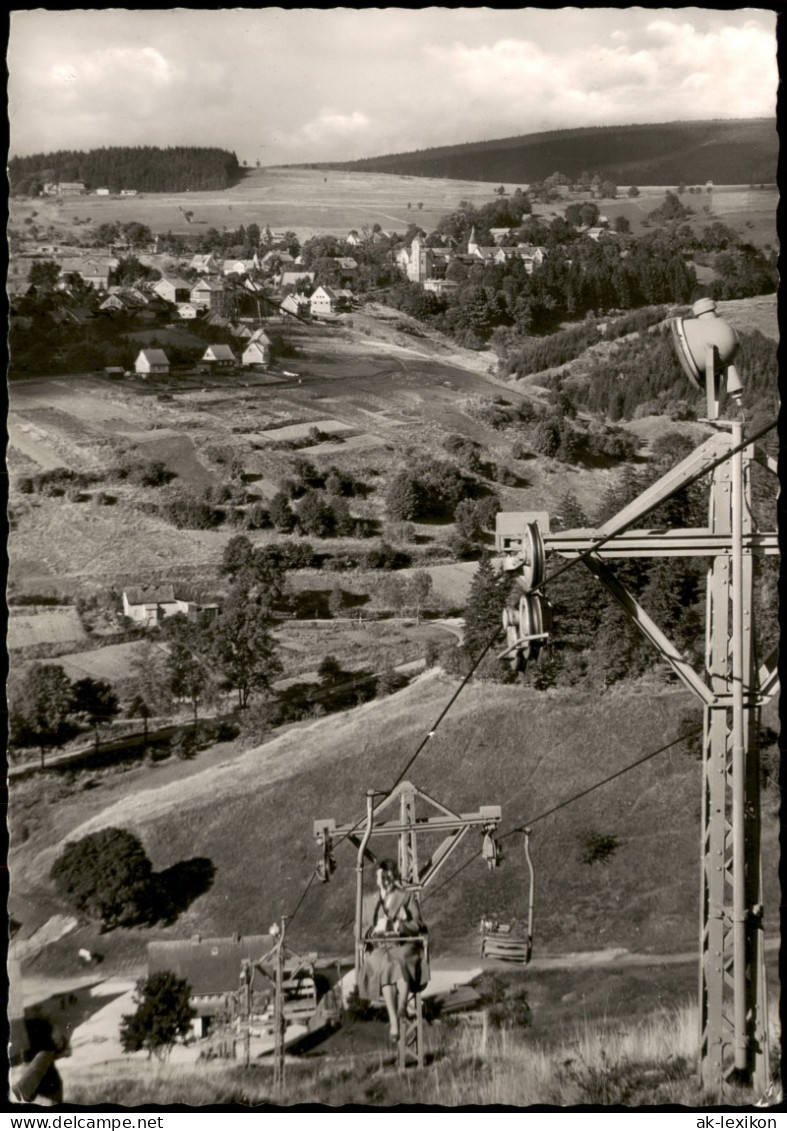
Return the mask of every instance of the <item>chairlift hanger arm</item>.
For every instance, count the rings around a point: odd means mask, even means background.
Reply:
[[[465,826],[455,831],[441,842],[432,855],[425,863],[420,870],[420,879],[423,888],[433,880],[442,866],[465,837],[471,826]]]

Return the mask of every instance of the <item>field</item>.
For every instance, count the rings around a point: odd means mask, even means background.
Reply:
[[[326,171],[292,168],[251,169],[239,186],[219,193],[147,194],[131,198],[84,196],[57,201],[45,199],[10,199],[11,226],[18,228],[36,211],[35,223],[43,230],[53,227],[52,239],[67,233],[78,238],[81,232],[74,219],[94,224],[137,221],[150,226],[151,231],[198,234],[210,226],[220,230],[254,222],[273,231],[294,230],[302,241],[314,235],[332,234],[343,238],[351,230],[378,223],[383,230],[404,233],[411,222],[431,231],[446,213],[456,210],[463,199],[479,207],[493,199],[498,183],[400,176],[391,174]],[[753,187],[716,185],[712,193],[684,194],[683,203],[694,209],[693,228],[720,220],[759,246],[776,245],[775,219],[779,193],[772,187],[762,190]],[[635,233],[640,233],[645,216],[664,200],[664,186],[639,186],[640,196],[630,200],[624,195],[628,186],[620,186],[620,199],[599,201],[599,209],[613,223],[618,214],[628,217]],[[534,212],[549,219],[558,214],[572,196],[558,205],[534,205]],[[195,213],[191,224],[185,220],[185,210]],[[511,193],[518,185],[509,183],[504,186]]]
[[[146,194],[131,198],[88,196],[63,200],[62,206],[44,199],[12,201],[12,222],[17,226],[35,210],[39,227],[50,225],[80,235],[73,217],[93,223],[138,221],[158,232],[189,232],[198,234],[207,227],[233,227],[254,222],[273,231],[294,230],[302,240],[319,233],[345,237],[350,229],[379,223],[383,230],[405,231],[411,221],[432,229],[443,215],[457,208],[462,199],[478,204],[489,202],[497,185],[480,182],[288,168],[251,169],[238,186],[219,192],[193,192],[178,194]],[[186,209],[195,213],[191,223],[187,222],[183,214]]]
[[[14,609],[9,618],[8,625],[7,646],[10,651],[46,644],[77,644],[85,640],[86,634],[76,609],[72,608],[23,607]]]
[[[249,498],[269,498],[290,473],[292,454],[281,448],[281,441],[303,439],[314,426],[333,438],[299,450],[324,468],[334,464],[368,482],[372,494],[352,503],[355,514],[380,522],[384,517],[382,494],[389,476],[417,453],[435,454],[450,433],[477,439],[494,458],[508,459],[508,444],[476,418],[478,405],[494,396],[522,399],[488,373],[492,356],[461,350],[437,336],[416,340],[401,329],[408,321],[376,304],[350,319],[312,329],[299,326],[289,334],[299,356],[287,361],[299,374],[265,386],[232,378],[169,379],[144,383],[79,376],[15,382],[11,390],[9,467],[13,484],[20,475],[58,466],[99,475],[122,459],[163,460],[177,477],[173,485],[197,491],[227,478],[209,454],[216,447],[228,448],[243,464],[249,483]],[[22,591],[93,591],[97,585],[120,586],[157,579],[190,578],[218,565],[232,529],[186,531],[175,529],[150,509],[167,491],[112,483],[107,489],[114,503],[99,507],[88,490],[84,501],[12,495],[14,529],[9,580]],[[501,488],[508,507],[538,507],[560,493],[551,471],[532,460],[519,474],[520,486]],[[575,491],[588,501],[610,480],[608,470],[576,476]],[[451,529],[437,524],[418,530],[424,544],[439,550]],[[262,543],[273,536],[263,531],[250,536]]]

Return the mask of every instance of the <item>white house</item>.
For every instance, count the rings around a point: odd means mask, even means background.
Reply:
[[[135,372],[139,374],[164,375],[169,374],[170,364],[166,354],[163,350],[150,348],[141,350],[135,361]]]
[[[156,627],[163,619],[181,613],[191,619],[203,614],[216,615],[220,607],[216,604],[200,604],[177,597],[173,585],[156,587],[143,587],[123,590],[123,615],[144,627]]]
[[[270,339],[264,330],[257,330],[247,344],[242,355],[242,362],[245,367],[254,365],[267,367],[270,361],[271,347]]]
[[[177,304],[177,309],[178,317],[184,320],[192,320],[197,318],[199,312],[195,306],[189,302]]]
[[[172,585],[157,588],[145,587],[123,590],[123,615],[145,627],[155,627],[163,618],[187,611],[176,598]]]
[[[323,315],[328,315],[336,313],[338,308],[338,297],[334,289],[325,285],[320,285],[313,293],[309,301],[310,312],[312,316]]]
[[[96,196],[109,196],[110,192],[109,188],[101,188],[96,189]]]

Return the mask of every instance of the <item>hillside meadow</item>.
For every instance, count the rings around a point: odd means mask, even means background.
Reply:
[[[456,811],[472,811],[485,804],[503,805],[502,833],[532,822],[532,850],[538,877],[537,934],[539,953],[594,950],[614,945],[656,955],[694,947],[696,940],[700,823],[700,763],[682,746],[673,747],[549,816],[550,810],[678,736],[692,703],[686,693],[651,680],[606,693],[580,692],[570,698],[520,687],[477,683],[468,686],[407,776],[419,787]],[[24,920],[26,906],[53,906],[47,874],[63,842],[107,826],[129,827],[140,836],[157,870],[194,856],[195,850],[215,866],[214,884],[169,929],[115,931],[100,938],[88,927],[49,949],[39,972],[70,968],[74,945],[98,948],[113,967],[143,961],[148,938],[259,933],[281,914],[291,915],[317,864],[311,824],[319,816],[349,822],[362,816],[365,789],[388,789],[449,699],[457,684],[434,669],[394,696],[295,727],[252,750],[225,753],[223,762],[204,755],[158,784],[156,767],[135,771],[132,788],[122,775],[107,779],[87,797],[78,790],[59,798],[56,809],[13,854],[12,911]],[[525,868],[521,834],[503,835],[504,865],[489,873],[479,855],[480,837],[469,837],[423,901],[437,954],[473,951],[481,915],[521,919],[525,912]],[[343,953],[350,946],[356,853],[346,844],[337,847],[337,874],[330,884],[312,884],[289,930],[294,946]],[[764,851],[766,907],[776,906],[776,802],[767,791],[764,797]],[[591,837],[614,838],[614,850],[606,861],[583,862]]]

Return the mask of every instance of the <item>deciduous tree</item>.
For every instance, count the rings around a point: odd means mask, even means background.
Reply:
[[[137,1008],[134,1014],[123,1015],[120,1030],[121,1045],[125,1052],[147,1050],[149,1057],[153,1055],[162,1060],[167,1057],[178,1040],[185,1040],[189,1033],[196,1010],[190,1005],[191,989],[187,981],[168,971],[161,971],[137,982],[134,998]]]
[[[152,866],[139,839],[127,830],[112,827],[99,830],[65,846],[63,853],[54,863],[50,875],[58,892],[73,909],[92,918],[98,918],[106,929],[137,922],[145,916],[152,877]]]

